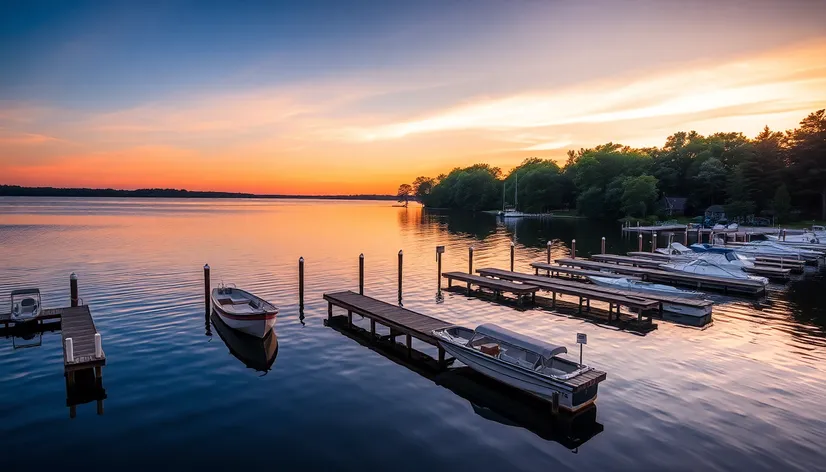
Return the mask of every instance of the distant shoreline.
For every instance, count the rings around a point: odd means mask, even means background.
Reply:
[[[26,187],[10,185],[0,185],[0,197],[8,196],[19,197],[74,197],[97,198],[209,198],[236,199],[299,199],[350,200],[396,201],[398,197],[394,195],[361,194],[355,195],[299,195],[277,194],[257,194],[234,192],[192,191],[181,189],[145,189],[129,190],[107,189],[77,188],[31,187]]]

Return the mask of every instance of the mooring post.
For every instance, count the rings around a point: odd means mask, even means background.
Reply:
[[[747,242],[750,242],[751,240],[752,233],[750,232],[748,233],[746,233]]]
[[[73,343],[73,339],[71,338],[66,338],[65,342],[65,346],[66,358],[67,362],[74,362]]]
[[[403,276],[403,250],[400,249],[398,253],[398,298],[400,305],[402,300]]]
[[[359,294],[362,295],[364,294],[364,255],[362,252],[359,257]]]
[[[211,293],[210,284],[210,268],[209,264],[205,264],[203,269],[204,271],[204,293],[205,313],[209,313],[210,305],[210,291]]]
[[[643,250],[643,236],[640,232],[638,235],[638,252],[642,252]]]
[[[474,250],[473,246],[470,246],[468,252],[468,274],[471,275],[473,274],[473,256]],[[470,291],[471,285],[469,281],[467,284],[467,290]]]
[[[299,305],[301,311],[304,307],[304,259],[302,255],[298,260],[299,280]]]
[[[698,226],[697,231],[697,242],[698,244],[702,244],[702,226]]]
[[[79,302],[78,285],[78,278],[77,274],[73,272],[70,276],[70,307],[77,307]]]
[[[441,270],[442,255],[445,251],[445,246],[436,246],[437,272],[437,296],[441,295],[441,276],[442,268]]]
[[[547,261],[546,261],[549,265],[551,262],[551,250],[552,242],[549,240],[546,245],[547,247],[546,252],[547,250]]]
[[[102,343],[101,336],[99,333],[95,333],[94,337],[94,341],[95,357],[97,358],[101,358],[102,356]]]
[[[687,224],[686,227],[684,235],[684,243],[682,243],[686,246],[688,246],[688,232],[689,228]]]
[[[514,270],[514,261],[515,249],[515,245],[514,241],[510,241],[510,271],[513,272]]]
[[[601,254],[605,254],[606,250],[606,238],[603,236],[601,239]]]
[[[571,258],[574,259],[576,258],[576,240],[574,239],[572,239],[571,248]]]

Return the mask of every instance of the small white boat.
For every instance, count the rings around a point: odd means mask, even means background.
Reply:
[[[702,258],[688,261],[673,261],[659,266],[664,270],[716,277],[746,280],[746,279],[755,280],[767,285],[769,280],[764,277],[752,276],[742,271],[740,267],[717,263]]]
[[[233,287],[222,286],[212,290],[211,296],[214,310],[225,324],[231,328],[259,338],[264,338],[272,329],[276,322],[278,310],[274,305],[246,291]]]
[[[500,215],[501,216],[505,218],[521,218],[527,216],[522,212],[512,208],[508,208],[501,212]]]
[[[220,338],[224,341],[230,353],[248,367],[266,373],[271,369],[278,352],[278,340],[275,332],[271,330],[262,338],[257,338],[230,328],[213,311],[213,316],[210,317],[213,325]]]
[[[461,326],[453,326],[432,331],[437,338],[439,345],[446,351],[464,364],[482,374],[546,400],[552,401],[554,394],[558,395],[560,408],[575,411],[585,407],[594,402],[597,396],[598,383],[604,379],[604,373],[593,371],[600,374],[594,377],[592,386],[574,392],[578,377],[594,370],[589,367],[561,357],[568,350],[563,346],[558,346],[511,331],[493,324],[484,324],[477,327],[475,331]]]
[[[12,308],[11,315],[12,320],[18,322],[23,322],[33,320],[40,316],[42,310],[41,297],[39,289],[33,288],[31,289],[25,289],[15,290],[11,292],[11,304]]]
[[[662,254],[671,255],[676,255],[691,256],[694,251],[688,247],[687,247],[682,244],[677,242],[672,242],[668,247],[664,248],[657,248],[655,251]]]
[[[816,260],[823,256],[821,252],[787,246],[781,243],[773,241],[752,241],[746,244],[736,247],[736,251],[748,256],[766,256],[788,258],[803,260]]]

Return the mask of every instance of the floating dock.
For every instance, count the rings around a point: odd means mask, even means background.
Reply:
[[[612,296],[615,304],[625,298],[634,300],[641,298],[656,302],[655,308],[662,315],[667,305],[675,305],[690,310],[704,313],[703,317],[698,315],[695,325],[704,325],[711,321],[711,315],[713,302],[709,300],[685,298],[663,294],[651,293],[643,293],[589,284],[571,280],[559,279],[552,279],[546,276],[527,274],[495,269],[478,269],[479,273],[486,276],[497,277],[503,279],[535,284],[544,289],[561,291],[564,289],[571,290],[574,295],[582,291],[586,293],[599,293],[608,301]]]
[[[648,258],[627,256],[608,254],[596,254],[591,256],[591,260],[610,263],[632,265],[630,266],[654,269],[659,269],[665,261],[659,261]],[[755,265],[755,267],[744,267],[743,271],[751,274],[763,276],[773,279],[782,280],[789,280],[791,270],[779,268]]]
[[[412,337],[437,347],[439,354],[439,364],[445,364],[445,352],[438,344],[437,339],[431,331],[451,326],[450,323],[385,302],[350,291],[326,293],[322,296],[328,303],[328,322],[332,320],[334,306],[347,310],[348,314],[348,325],[352,325],[352,314],[355,313],[369,319],[371,326],[371,335],[376,336],[375,326],[377,322],[390,329],[390,337],[394,342],[396,336],[402,335],[406,336],[406,343],[408,354],[412,355]]]
[[[488,277],[478,276],[460,272],[447,272],[441,275],[448,280],[448,288],[451,288],[453,279],[467,283],[469,287],[472,285],[491,290],[497,299],[503,293],[512,293],[517,296],[518,302],[522,306],[525,297],[530,297],[531,302],[535,302],[535,294],[540,289],[536,285],[508,282],[510,281],[492,279]]]
[[[637,316],[640,321],[645,311],[660,311],[661,304],[657,301],[637,293],[619,293],[607,291],[593,290],[594,286],[576,282],[566,281],[540,276],[515,272],[492,268],[484,268],[476,271],[486,277],[496,277],[502,280],[516,281],[535,286],[552,293],[552,304],[555,305],[557,294],[579,297],[578,312],[582,312],[583,301],[587,302],[586,308],[590,310],[590,301],[594,300],[609,303],[609,311],[608,320],[611,321],[616,306],[616,317],[620,315],[622,306],[638,310]],[[648,315],[648,321],[652,320]]]
[[[686,286],[699,289],[720,291],[724,293],[736,293],[757,296],[765,294],[766,289],[763,283],[758,280],[725,278],[690,274],[681,272],[674,272],[661,270],[598,262],[582,259],[563,258],[555,260],[559,265],[575,267],[592,270],[612,272],[640,277],[643,281],[658,282],[668,284]]]

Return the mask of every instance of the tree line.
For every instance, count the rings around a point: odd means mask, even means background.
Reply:
[[[595,218],[647,217],[658,212],[661,196],[687,198],[686,214],[701,214],[709,205],[724,205],[728,218],[745,218],[752,215],[774,216],[782,221],[792,218],[815,217],[826,220],[826,110],[817,110],[802,120],[797,128],[781,132],[766,128],[752,139],[738,132],[720,132],[705,136],[695,132],[678,132],[668,137],[662,147],[638,148],[609,143],[586,149],[568,151],[568,159],[563,167],[548,159],[528,158],[506,175],[499,168],[484,164],[455,169],[434,178],[421,176],[399,188],[399,201],[414,197],[427,207],[459,209],[476,211],[497,209],[518,200],[520,210],[535,213],[574,208],[582,215]],[[514,199],[517,177],[519,191]]]

